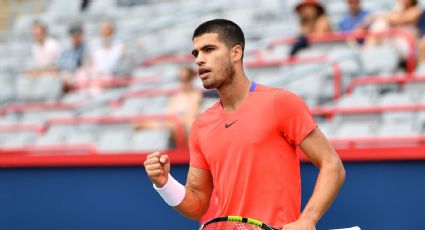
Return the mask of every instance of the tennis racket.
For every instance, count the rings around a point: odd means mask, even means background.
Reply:
[[[225,216],[223,217],[219,217],[211,219],[206,222],[201,226],[200,230],[258,230],[262,229],[267,230],[279,230],[276,228],[271,227],[266,224],[265,224],[260,221],[254,219],[237,216]]]

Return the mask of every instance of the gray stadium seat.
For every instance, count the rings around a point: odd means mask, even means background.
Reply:
[[[362,50],[361,56],[363,61],[363,64],[365,68],[366,74],[385,74],[394,73],[397,68],[399,60],[399,55],[397,51],[394,47],[388,45],[386,46],[369,47],[366,49]]]
[[[424,94],[425,90],[425,82],[408,82],[404,87],[404,91],[407,93],[411,94],[413,96],[422,96]]]
[[[12,132],[7,134],[10,136],[4,141],[2,143],[2,147],[22,147],[33,143],[37,137],[37,133],[33,132],[15,132],[17,133]]]
[[[67,134],[64,139],[66,139],[63,141],[67,144],[94,144],[96,141],[96,137],[94,133],[86,132],[69,132],[71,133],[67,133]]]
[[[134,98],[130,98],[125,100],[124,104],[119,108],[113,111],[113,114],[117,116],[122,115],[138,115],[142,114],[143,108],[149,104],[149,98],[140,97],[136,97]]]
[[[403,105],[414,104],[415,102],[410,94],[404,93],[388,93],[384,95],[383,95],[379,103],[379,104],[383,106],[398,105]]]
[[[372,122],[344,122],[346,123],[341,123],[338,127],[335,132],[335,136],[338,137],[346,138],[361,137],[365,137],[372,136],[376,135],[377,124]]]
[[[18,124],[20,121],[21,115],[16,113],[8,113],[0,117],[0,125],[7,125]]]
[[[111,131],[107,132],[99,133],[99,137],[96,144],[98,149],[101,153],[112,153],[127,152],[131,150],[130,139],[129,133],[117,130],[115,131]]]
[[[376,99],[368,97],[367,95],[357,94],[349,94],[351,95],[347,95],[339,99],[338,103],[337,101],[337,106],[341,108],[345,108],[362,107],[372,106],[375,105],[375,101]]]
[[[142,131],[138,131],[134,132],[132,136],[131,147],[133,151],[151,151],[164,150],[168,148],[169,143],[170,131],[166,130],[140,130]]]
[[[378,133],[379,136],[413,136],[418,134],[420,130],[416,127],[415,127],[412,121],[399,122],[387,121],[382,124],[380,129]]]

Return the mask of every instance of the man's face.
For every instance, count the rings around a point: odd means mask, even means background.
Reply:
[[[113,34],[113,26],[109,23],[103,23],[100,28],[100,33],[103,38],[108,38],[112,36]]]
[[[309,5],[304,5],[300,10],[299,14],[302,19],[313,19],[317,17],[318,13],[316,7]]]
[[[232,64],[231,53],[231,49],[226,46],[223,42],[219,40],[219,37],[217,33],[206,33],[193,39],[193,49],[192,54],[196,59],[195,61],[197,65],[198,69],[198,73],[201,80],[205,89],[217,89],[229,83],[233,80],[233,76],[235,71]]]
[[[38,25],[34,25],[32,28],[32,35],[35,41],[39,42],[37,43],[42,43],[45,39],[46,36],[44,30],[42,26]]]
[[[77,34],[77,31],[75,34],[74,32],[71,36],[71,39],[72,43],[74,46],[78,46],[82,44],[83,38],[83,34],[78,32]]]
[[[360,0],[347,0],[350,12],[353,14],[357,13],[360,9]]]

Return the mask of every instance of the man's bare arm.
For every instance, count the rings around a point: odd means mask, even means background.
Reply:
[[[190,167],[185,188],[186,192],[185,196],[183,200],[179,205],[174,208],[178,211],[185,216],[191,219],[197,220],[201,219],[203,215],[208,211],[209,205],[213,188],[212,176],[209,170],[207,170]]]
[[[188,218],[198,220],[207,212],[213,187],[212,177],[209,170],[207,170],[190,167],[189,170],[186,185],[184,188],[176,180],[171,180],[173,189],[168,191],[168,196],[174,197],[172,200],[173,202],[178,201],[174,207],[178,211]],[[170,164],[168,156],[157,152],[148,155],[144,163],[145,169],[150,179],[155,186],[160,189],[166,187],[166,186],[170,179],[169,175],[170,171]],[[178,198],[184,193],[184,196],[182,200]],[[176,192],[178,194],[174,196]]]
[[[315,229],[314,227],[326,211],[330,206],[337,194],[345,179],[345,170],[339,157],[333,148],[318,128],[316,128],[301,142],[300,147],[313,164],[320,170],[312,196],[311,196],[298,221],[285,226],[285,229]]]

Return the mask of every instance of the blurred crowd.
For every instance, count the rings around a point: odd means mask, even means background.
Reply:
[[[58,41],[49,35],[47,25],[39,21],[35,21],[32,25],[32,35],[33,39],[32,50],[32,66],[25,70],[26,75],[37,77],[49,75],[59,75],[63,76],[66,82],[84,80],[78,78],[92,76],[114,76],[126,57],[125,48],[124,44],[118,40],[114,38],[114,24],[108,21],[104,22],[100,25],[99,31],[100,39],[87,42],[84,36],[84,31],[82,25],[77,23],[70,26],[68,30],[69,38],[69,45],[63,48]]]
[[[77,22],[68,27],[69,41],[68,46],[63,46],[55,39],[49,35],[48,26],[39,20],[32,23],[32,66],[24,71],[26,76],[34,77],[53,76],[60,76],[63,80],[65,93],[72,84],[102,77],[113,77],[119,73],[130,74],[132,69],[140,63],[129,55],[123,42],[115,38],[115,27],[113,22],[107,20],[99,25],[99,39],[88,41],[84,34],[83,26]],[[400,28],[408,32],[413,39],[418,51],[417,56],[418,63],[425,63],[425,16],[424,11],[417,0],[396,0],[393,9],[387,12],[373,12],[363,7],[361,0],[344,0],[347,5],[347,11],[336,24],[332,24],[325,5],[316,0],[305,0],[300,2],[295,6],[294,10],[298,17],[300,33],[297,37],[290,51],[289,56],[297,55],[299,51],[310,46],[309,35],[320,36],[336,32],[352,33],[358,45],[365,48],[388,42],[388,40],[375,35],[393,28]],[[167,114],[172,114],[178,116],[185,128],[186,133],[199,111],[202,95],[193,85],[192,82],[196,74],[192,69],[186,67],[181,69],[177,78],[180,82],[181,91],[172,97],[168,104]],[[134,124],[136,129],[149,129],[166,128],[175,130],[174,125],[167,122],[139,121]],[[396,41],[390,41],[399,51],[401,59],[407,55],[403,46]],[[355,34],[362,35],[359,39]]]
[[[77,23],[70,26],[68,31],[70,41],[68,47],[61,47],[60,43],[49,35],[47,26],[40,21],[35,21],[32,26],[33,43],[32,48],[32,59],[33,66],[25,71],[28,76],[41,76],[62,73],[66,82],[80,81],[89,76],[110,76],[114,75],[131,61],[126,53],[125,45],[114,37],[115,29],[113,22],[103,22],[99,29],[100,40],[87,41],[84,35],[83,25]],[[425,16],[422,9],[417,0],[396,0],[393,9],[387,12],[373,12],[363,8],[361,0],[345,0],[347,7],[347,12],[341,16],[336,28],[333,27],[324,4],[316,0],[304,0],[297,4],[294,10],[298,16],[300,33],[289,54],[294,56],[301,50],[309,46],[308,35],[320,36],[334,32],[351,32],[355,34],[361,34],[367,32],[378,33],[393,28],[402,28],[410,33],[419,51],[418,56],[419,62],[425,62]],[[375,46],[381,43],[383,39],[377,36],[370,35],[360,41],[361,45],[366,47]],[[131,70],[121,71],[130,75]],[[400,47],[401,56],[405,55]]]
[[[296,5],[295,10],[299,18],[300,34],[297,38],[290,52],[290,55],[296,55],[300,50],[309,47],[308,35],[320,36],[334,32],[345,32],[352,33],[354,37],[357,35],[362,38],[358,40],[360,45],[366,48],[378,45],[389,40],[375,35],[392,29],[402,29],[409,33],[418,49],[418,64],[425,62],[425,17],[423,8],[420,6],[417,0],[396,0],[392,10],[385,12],[373,12],[363,7],[361,0],[345,0],[347,5],[347,12],[343,15],[337,24],[337,28],[333,28],[325,6],[318,1],[312,0],[305,0]],[[405,57],[406,52],[400,41],[390,41],[399,51],[401,59]]]

